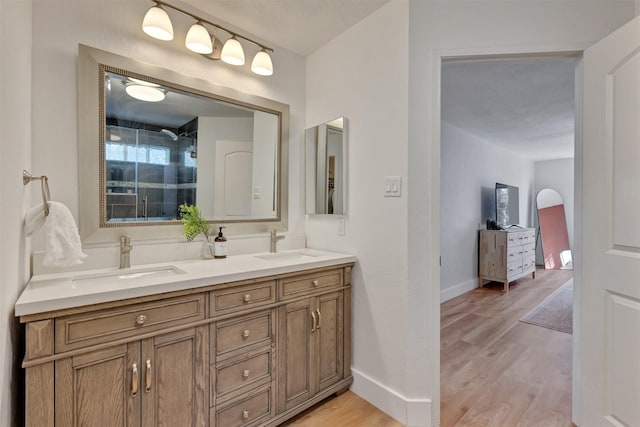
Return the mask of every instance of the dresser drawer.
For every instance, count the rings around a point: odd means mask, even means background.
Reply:
[[[257,352],[253,352],[246,356],[244,355],[240,358],[235,358],[225,363],[219,363],[212,367],[211,378],[212,404],[213,406],[214,400],[219,403],[221,398],[236,397],[251,389],[272,382],[272,374],[273,361],[271,348]]]
[[[219,409],[212,415],[211,419],[215,421],[215,427],[236,427],[254,425],[269,418],[274,415],[274,408],[272,392],[270,387],[252,394],[231,404]]]
[[[236,311],[252,307],[257,307],[270,304],[276,302],[276,294],[275,290],[276,282],[274,280],[265,282],[215,291],[210,292],[210,303],[211,317],[232,313]]]
[[[535,257],[535,243],[534,242],[532,243],[523,244],[522,249],[523,258],[528,258],[532,256]]]
[[[515,261],[521,260],[523,255],[523,250],[522,246],[515,246],[507,249],[507,258],[506,262],[511,263]]]
[[[522,271],[524,273],[528,273],[534,271],[535,271],[535,257],[529,257],[523,260]]]
[[[512,280],[517,276],[521,274],[523,270],[522,267],[522,261],[518,262],[515,262],[507,265],[507,278],[510,282]]]
[[[535,246],[535,230],[526,230],[521,233],[521,238],[522,244],[529,244],[533,243]]]
[[[211,355],[218,357],[222,356],[240,349],[247,351],[252,348],[258,346],[271,344],[273,339],[273,331],[274,325],[273,312],[270,310],[218,322],[211,325]]]
[[[321,289],[323,290],[343,286],[343,273],[342,269],[332,270],[287,278],[281,280],[279,286],[279,295],[280,299],[289,299],[309,294]]]
[[[129,337],[133,337],[137,335],[205,319],[205,299],[204,294],[195,294],[186,296],[166,299],[158,301],[135,304],[122,307],[60,317],[55,320],[55,352],[61,352]]]

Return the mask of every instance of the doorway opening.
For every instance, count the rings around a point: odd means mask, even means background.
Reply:
[[[440,426],[472,425],[480,419],[499,425],[571,423],[573,336],[565,332],[520,321],[548,298],[552,305],[562,296],[564,306],[572,307],[572,293],[566,289],[572,284],[573,272],[569,269],[547,270],[539,230],[536,196],[541,189],[550,188],[562,195],[569,249],[573,247],[574,192],[575,72],[581,54],[572,52],[557,54],[478,56],[443,59],[441,66],[440,182],[441,318]],[[498,227],[508,229],[494,232],[492,245],[497,247],[495,234],[526,236],[528,231],[534,235],[532,243],[509,249],[505,244],[503,257],[505,279],[498,282],[490,274],[479,281],[482,260],[480,256],[480,231]],[[516,209],[506,221],[500,215],[500,197],[496,197],[499,182],[516,189]]]

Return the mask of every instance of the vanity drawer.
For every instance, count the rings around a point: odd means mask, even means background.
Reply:
[[[55,319],[55,352],[61,352],[120,339],[201,320],[205,319],[205,297],[203,293],[167,299],[158,301],[135,304],[122,307],[66,316]]]
[[[235,288],[237,287],[210,292],[210,308],[212,317],[231,313],[248,308],[271,304],[276,302],[276,294],[275,290],[276,282],[273,280]]]
[[[237,358],[225,363],[219,363],[211,368],[211,385],[212,397],[211,404],[214,405],[214,400],[219,403],[221,398],[225,399],[237,396],[246,393],[246,391],[271,382],[272,380],[272,368],[273,364],[272,349],[268,349],[250,353],[242,358]]]
[[[314,273],[306,275],[301,275],[283,279],[280,281],[279,296],[281,300],[285,300],[312,293],[318,290],[330,289],[331,288],[343,286],[343,269],[336,269],[327,271]]]
[[[255,347],[265,345],[271,345],[274,334],[274,327],[273,310],[268,310],[218,322],[211,325],[211,355],[218,358],[240,349],[247,351]]]
[[[211,414],[211,420],[215,420],[215,427],[238,427],[243,426],[256,425],[260,422],[262,422],[275,415],[272,390],[270,387],[251,394],[244,398],[229,405],[219,409],[213,414]]]

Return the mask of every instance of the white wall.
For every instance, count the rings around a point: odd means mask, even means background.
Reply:
[[[547,188],[553,189],[559,192],[563,199],[570,247],[574,248],[574,163],[574,159],[572,158],[535,162],[535,196],[541,190]],[[537,258],[537,263],[544,264],[543,258]],[[536,227],[537,225],[537,215],[536,218]],[[540,245],[538,244],[538,250]]]
[[[260,217],[271,217],[275,216],[274,203],[274,167],[277,141],[275,135],[278,135],[277,117],[272,114],[256,111],[254,114],[254,133],[253,137],[254,145],[253,149],[252,188],[253,197],[252,200],[252,215]],[[259,194],[259,198],[255,198],[256,190]]]
[[[520,226],[531,227],[533,223],[531,212],[535,195],[533,191],[534,175],[534,162],[523,157],[516,152],[500,148],[464,130],[441,121],[441,203],[440,216],[442,220],[441,237],[440,241],[442,262],[441,269],[441,301],[445,301],[477,287],[478,279],[478,230],[485,227],[487,217],[495,220],[495,183],[498,182],[519,187],[519,206]]]
[[[31,193],[39,190],[38,181],[25,188],[22,182],[22,169],[31,170],[31,20],[32,6],[30,1],[12,2],[0,1],[0,215],[0,233],[2,237],[0,247],[0,426],[22,425],[21,417],[24,399],[21,394],[23,387],[23,372],[20,368],[23,352],[23,338],[20,327],[14,315],[14,304],[28,277],[28,252],[31,248],[25,241],[21,223]]]
[[[355,253],[358,259],[353,275],[353,353],[354,391],[403,422],[407,419],[406,377],[407,343],[407,278],[406,269],[407,247],[407,202],[406,193],[400,198],[384,198],[384,177],[389,174],[407,177],[408,39],[408,2],[393,2],[386,5],[308,57],[306,69],[306,123],[308,128],[342,116],[347,119],[346,130],[348,137],[348,196],[345,236],[337,236],[338,219],[327,216],[309,216],[307,222],[307,242],[309,246]]]
[[[304,124],[304,58],[276,46],[272,57],[275,71],[273,76],[264,78],[249,72],[250,61],[257,48],[245,46],[247,64],[242,67],[233,67],[218,61],[207,60],[187,50],[183,44],[186,32],[192,23],[190,18],[170,11],[175,33],[174,41],[164,42],[150,38],[141,31],[141,22],[151,3],[139,1],[132,2],[91,0],[78,2],[53,0],[34,3],[33,30],[33,90],[36,95],[33,101],[33,168],[35,172],[48,174],[53,198],[66,204],[78,220],[78,150],[77,77],[77,45],[80,43],[177,71],[184,74],[290,105],[290,158],[300,159]],[[288,233],[303,233],[304,225],[302,213],[300,180],[292,179],[289,186],[289,228]],[[133,247],[132,262],[161,260],[162,254],[170,252],[165,246],[157,244]],[[266,250],[268,246],[268,235],[264,233],[254,244],[244,245],[242,250]],[[289,174],[293,177],[300,176],[301,166],[296,160],[289,164]],[[35,250],[43,250],[44,244],[42,236],[35,236],[33,243]],[[234,236],[229,235],[230,245],[236,244]],[[117,261],[110,251],[115,266]],[[289,240],[280,247],[287,247]],[[89,251],[90,258],[96,251]],[[211,21],[219,22],[214,16]]]

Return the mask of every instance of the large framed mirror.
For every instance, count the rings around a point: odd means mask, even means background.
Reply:
[[[342,117],[336,119],[305,130],[305,177],[306,199],[306,214],[342,215],[346,213],[347,142],[346,118]]]
[[[180,236],[179,205],[196,204],[208,221],[226,225],[231,233],[247,233],[287,228],[287,166],[289,111],[288,105],[220,86],[159,67],[86,46],[79,45],[79,76],[80,232],[83,243],[117,240],[117,236],[126,233],[137,239],[154,239]]]
[[[564,203],[562,196],[557,190],[546,188],[539,191],[536,197],[537,213],[539,228],[541,239],[541,247],[544,259],[545,269],[573,269],[572,256],[568,235]]]

